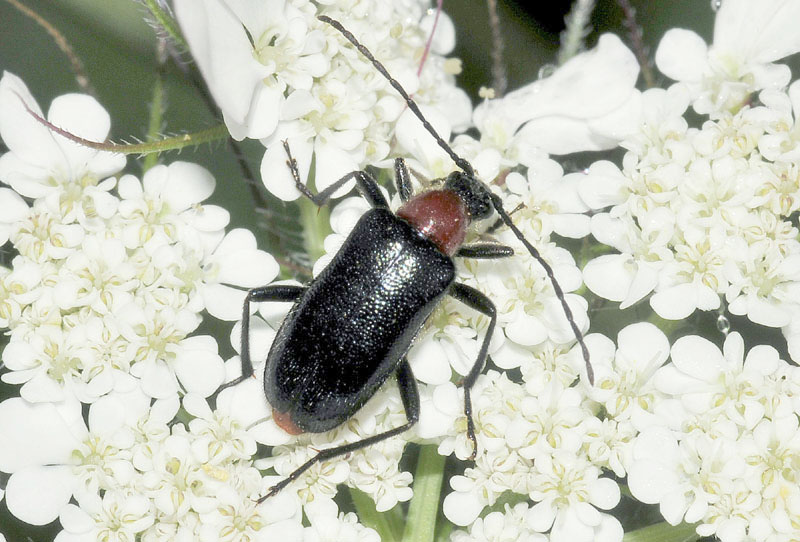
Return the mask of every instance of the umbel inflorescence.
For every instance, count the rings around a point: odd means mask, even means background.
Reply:
[[[427,118],[511,210],[514,221],[552,266],[580,329],[614,329],[586,336],[596,381],[589,385],[576,341],[545,273],[504,227],[470,234],[519,248],[512,259],[463,263],[458,279],[489,295],[499,310],[488,367],[472,391],[479,454],[473,464],[459,385],[476,356],[489,319],[450,300],[434,313],[408,353],[422,399],[420,423],[404,435],[315,466],[276,496],[256,505],[265,490],[324,448],[374,435],[406,422],[397,389],[391,381],[353,418],[330,433],[289,436],[275,424],[257,378],[212,396],[239,368],[238,356],[222,361],[217,338],[196,332],[204,318],[238,321],[246,289],[277,281],[280,267],[247,229],[228,230],[228,211],[207,202],[216,184],[209,171],[187,161],[167,161],[140,174],[118,153],[92,150],[51,131],[31,111],[70,133],[95,142],[107,139],[112,121],[97,100],[77,93],[58,97],[45,116],[21,79],[7,71],[0,81],[0,136],[9,151],[0,157],[0,241],[13,258],[0,272],[0,323],[7,335],[1,377],[17,394],[0,402],[0,471],[9,475],[4,500],[13,515],[35,526],[59,519],[64,540],[378,540],[383,527],[344,504],[344,487],[371,500],[378,513],[390,514],[415,495],[415,475],[400,460],[409,441],[459,461],[458,473],[447,473],[442,507],[453,541],[548,540],[621,541],[628,521],[614,511],[624,492],[640,503],[659,505],[665,536],[685,537],[682,521],[698,534],[727,541],[786,541],[800,538],[800,247],[797,228],[800,88],[781,59],[800,51],[800,0],[726,0],[718,6],[712,43],[687,30],[671,29],[654,53],[662,88],[638,89],[639,64],[620,38],[608,33],[545,77],[474,108],[455,83],[454,28],[449,19],[417,0],[348,2],[175,0],[175,19],[234,139],[256,139],[265,146],[260,171],[265,188],[284,201],[298,198],[281,142],[290,143],[304,179],[320,191],[347,172],[368,166],[389,170],[394,156],[405,156],[420,190],[457,168],[373,67],[317,15],[340,19],[414,96]],[[315,275],[325,266],[369,204],[352,196],[336,203]],[[251,319],[251,358],[263,361],[288,304],[262,304]],[[743,339],[727,313],[783,333],[777,344]],[[721,332],[675,331],[671,321],[692,323],[707,312],[721,315]],[[565,171],[561,156],[595,150],[581,171]],[[616,324],[628,306],[637,309],[633,324]],[[439,17],[429,52],[425,42]],[[596,161],[602,151],[624,149]],[[237,324],[230,344],[240,345]],[[572,255],[562,245],[583,246]]]

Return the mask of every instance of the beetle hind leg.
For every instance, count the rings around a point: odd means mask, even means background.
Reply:
[[[299,467],[284,479],[270,488],[267,494],[258,499],[258,504],[275,495],[315,464],[324,461],[364,448],[402,433],[409,429],[419,420],[420,408],[420,400],[417,385],[408,361],[404,357],[396,372],[396,376],[404,409],[407,417],[407,423],[379,434],[368,437],[359,441],[319,451],[315,456]]]
[[[304,286],[282,285],[269,285],[252,289],[247,292],[243,307],[240,356],[242,372],[241,376],[229,382],[222,384],[215,393],[216,394],[227,388],[237,385],[254,375],[254,370],[250,355],[249,336],[250,304],[254,302],[289,302],[296,301],[308,288]]]
[[[473,451],[469,459],[474,460],[477,454],[477,440],[475,434],[475,426],[472,411],[470,391],[482,370],[486,360],[489,346],[494,330],[497,318],[495,305],[487,296],[472,287],[459,283],[454,283],[450,292],[451,296],[472,308],[490,317],[490,322],[483,340],[476,360],[463,382],[465,398],[465,414],[467,421],[467,435],[473,446]]]

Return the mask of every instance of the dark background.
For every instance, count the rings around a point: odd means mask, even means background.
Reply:
[[[148,118],[148,106],[156,68],[153,30],[142,21],[143,6],[130,0],[22,0],[25,4],[47,19],[65,35],[83,62],[102,103],[112,115],[112,138],[118,141],[145,137]],[[66,59],[43,30],[4,0],[0,0],[0,68],[15,73],[24,79],[44,110],[56,95],[79,91]],[[505,40],[505,60],[510,90],[532,81],[543,65],[553,62],[570,3],[563,1],[544,2],[500,0],[498,9]],[[458,46],[453,55],[463,60],[463,71],[458,81],[476,101],[479,87],[491,85],[491,36],[485,0],[452,0],[444,2],[444,9],[454,20],[458,33]],[[218,187],[212,201],[232,211],[232,227],[241,226],[257,230],[249,193],[241,179],[241,171],[225,144],[217,144],[166,156],[165,160],[185,159],[198,162],[211,169],[217,179]],[[707,1],[687,0],[656,2],[632,1],[644,30],[644,41],[652,53],[666,29],[677,26],[693,29],[711,41],[713,14]],[[195,131],[217,123],[195,91],[182,83],[182,75],[172,66],[167,66],[165,76],[169,105],[164,132],[172,134]],[[0,530],[10,542],[51,541],[60,529],[58,522],[38,529],[21,523],[10,517],[3,501],[0,505]],[[622,24],[623,12],[614,0],[600,0],[593,14],[593,30],[586,40],[591,47],[601,32],[610,31],[617,33],[629,44],[628,35]],[[244,146],[249,160],[257,173],[263,148],[257,143]],[[16,388],[0,383],[0,400],[17,394]],[[129,159],[128,171],[138,173],[134,159]],[[262,235],[260,246],[269,247],[269,240]],[[8,478],[0,473],[0,488]]]

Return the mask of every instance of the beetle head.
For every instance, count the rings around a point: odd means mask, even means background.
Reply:
[[[445,189],[449,190],[457,194],[464,203],[470,216],[471,220],[481,220],[489,217],[492,213],[493,209],[491,195],[485,184],[478,180],[473,176],[461,171],[454,171],[448,175],[445,181]]]

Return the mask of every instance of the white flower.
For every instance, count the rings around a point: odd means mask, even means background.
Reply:
[[[532,499],[540,502],[531,509],[528,521],[531,528],[539,532],[551,530],[551,538],[620,540],[623,532],[616,520],[597,511],[594,507],[609,509],[619,500],[619,491],[615,482],[600,477],[601,469],[589,462],[583,443],[592,441],[589,433],[591,414],[583,407],[579,388],[566,388],[556,379],[551,379],[548,386],[533,396],[528,396],[524,386],[509,381],[505,374],[491,371],[479,378],[473,389],[473,410],[479,447],[475,468],[467,468],[463,476],[454,476],[450,482],[454,491],[445,497],[443,509],[446,517],[458,525],[468,525],[474,522],[485,506],[494,504],[502,493],[509,490],[529,495]],[[439,448],[440,454],[455,449],[457,456],[472,453],[467,440],[462,434],[444,439]]]
[[[79,501],[83,498],[94,498],[99,490],[123,489],[134,478],[134,471],[129,450],[135,439],[130,424],[135,423],[142,410],[141,393],[109,395],[98,400],[90,407],[88,424],[82,419],[79,402],[73,400],[56,403],[31,404],[22,399],[9,399],[0,404],[0,423],[3,432],[14,445],[4,446],[0,461],[0,470],[11,473],[7,489],[6,499],[11,512],[24,521],[34,524],[46,524],[56,518],[74,494]]]
[[[168,166],[158,165],[147,171],[141,181],[128,174],[120,179],[118,189],[121,200],[118,213],[126,220],[122,236],[126,247],[131,249],[143,246],[151,253],[161,245],[178,241],[197,251],[202,255],[209,248],[217,245],[229,220],[228,212],[217,206],[200,204],[214,191],[215,179],[204,167],[187,162],[174,162]]]
[[[685,434],[679,439],[671,431],[658,427],[652,427],[644,430],[637,438],[634,448],[633,464],[628,470],[629,488],[635,497],[645,503],[659,504],[661,513],[670,524],[676,525],[682,520],[692,523],[702,520],[706,515],[710,505],[718,503],[724,496],[732,493],[735,481],[741,477],[745,469],[745,462],[734,442],[723,438],[713,439],[699,433]]]
[[[266,541],[278,538],[287,542],[299,542],[303,540],[303,527],[301,521],[301,509],[296,498],[292,498],[285,494],[280,494],[270,499],[269,503],[259,504],[231,488],[224,486],[215,491],[216,508],[200,516],[199,540],[204,542],[257,540]]]
[[[652,377],[669,357],[669,343],[664,333],[650,323],[637,323],[625,327],[619,332],[615,351],[611,341],[602,336],[593,334],[585,338],[589,350],[595,375],[595,385],[587,388],[587,396],[602,404],[608,416],[618,421],[630,420],[637,428],[641,429],[650,423],[649,419],[656,401],[660,396],[653,384]]]
[[[211,510],[214,506],[213,489],[207,483],[207,475],[202,461],[192,453],[192,438],[185,434],[181,426],[173,429],[172,435],[166,438],[153,457],[152,470],[145,472],[141,481],[141,485],[153,502],[156,509],[164,515],[181,517],[192,511],[200,513]]]
[[[457,301],[448,298],[433,313],[426,324],[425,328],[409,350],[408,358],[415,375],[420,381],[430,384],[439,385],[450,381],[454,373],[463,376],[469,373],[477,358],[488,322],[483,315],[478,315]],[[496,347],[498,341],[493,341],[490,352]],[[495,331],[495,336],[499,338],[499,334]]]
[[[599,512],[596,508],[610,510],[619,502],[620,494],[617,484],[612,480],[600,477],[600,469],[567,452],[558,451],[552,457],[545,455],[537,457],[536,464],[537,473],[533,477],[532,485],[536,488],[530,492],[531,499],[538,502],[529,511],[529,520],[536,531],[544,532],[550,529],[550,539],[557,541],[589,541],[593,540],[622,541],[622,527],[613,516]]]
[[[28,108],[41,117],[45,117],[22,80],[9,72],[4,72],[0,84],[0,136],[10,151],[0,158],[0,180],[8,184],[22,196],[36,198],[47,195],[58,187],[78,182],[84,186],[97,184],[101,180],[119,171],[125,165],[125,157],[120,154],[93,150],[74,142],[54,133],[30,114]],[[58,127],[85,139],[102,142],[107,138],[110,127],[110,116],[94,98],[79,94],[69,94],[54,99],[47,116],[47,120]]]
[[[513,209],[522,206],[513,216],[515,224],[522,229],[525,235],[534,239],[550,236],[551,232],[565,237],[578,238],[584,237],[589,234],[590,218],[584,214],[589,209],[578,196],[578,188],[582,177],[581,173],[563,176],[563,170],[559,164],[552,160],[547,159],[533,162],[527,169],[527,183],[519,173],[512,172],[505,179],[506,188],[513,194],[503,203],[506,208]]]
[[[273,73],[270,67],[259,62],[239,15],[248,6],[243,2],[225,2],[221,0],[207,0],[200,2],[175,1],[175,12],[194,57],[217,103],[223,112],[226,123],[233,137],[240,140],[245,137],[261,138],[270,135],[277,125],[280,105],[283,101],[283,88],[264,84],[264,79]],[[267,22],[267,14],[273,17],[284,14],[286,2],[279,0],[263,6],[262,17],[252,17],[249,21]],[[263,32],[259,32],[252,37],[260,41]]]
[[[314,465],[285,490],[298,495],[305,504],[332,498],[336,493],[336,486],[342,483],[359,488],[374,499],[379,510],[386,511],[398,502],[410,499],[412,494],[409,487],[412,481],[409,473],[399,471],[398,466],[408,435],[400,435],[348,455],[331,459]],[[396,386],[387,383],[352,417],[339,427],[325,433],[300,435],[286,445],[277,447],[272,457],[259,460],[256,464],[261,467],[272,467],[281,476],[268,478],[274,485],[316,454],[316,450],[330,448],[357,441],[402,425],[406,419]]]
[[[356,515],[352,513],[344,514],[337,514],[335,504],[329,500],[321,500],[305,507],[311,526],[304,529],[303,540],[310,542],[337,542],[341,541],[366,542],[379,542],[380,538],[377,532],[358,523]]]
[[[494,261],[466,260],[466,264],[473,272],[474,279],[468,281],[491,296],[498,311],[498,320],[507,338],[520,345],[535,346],[549,340],[559,344],[571,344],[576,338],[567,320],[560,300],[556,297],[552,283],[540,263],[530,256],[509,230],[498,234],[498,240],[513,247],[516,254],[512,257]],[[553,243],[540,243],[538,248],[542,258],[549,263],[570,307],[578,329],[588,329],[587,305],[585,299],[571,292],[581,285],[580,272],[570,254]]]
[[[135,276],[136,268],[129,260],[122,242],[117,239],[105,239],[95,236],[89,236],[84,238],[80,249],[68,257],[59,271],[59,278],[54,290],[54,300],[62,310],[67,310],[87,306],[100,316],[116,310],[133,300],[131,291],[140,285]]]
[[[226,461],[249,458],[256,453],[256,442],[248,433],[246,424],[232,417],[222,408],[212,411],[207,402],[202,398],[192,394],[187,394],[183,399],[183,408],[195,417],[189,424],[189,430],[195,437],[192,443],[194,454],[205,462],[216,465]]]
[[[796,163],[798,157],[798,135],[798,116],[800,112],[800,82],[795,81],[788,87],[788,94],[773,90],[765,90],[760,93],[759,98],[774,115],[774,119],[767,127],[767,133],[758,139],[758,148],[764,157],[772,161],[784,161]],[[781,211],[781,214],[789,214],[789,209],[774,209],[775,213]]]
[[[598,418],[586,418],[581,425],[586,436],[584,445],[588,459],[595,465],[611,470],[617,477],[624,477],[632,458],[632,445],[638,432],[632,423],[623,421],[619,422],[610,418],[602,420]]]
[[[524,397],[518,406],[521,416],[513,418],[508,426],[505,438],[507,445],[516,450],[522,457],[537,462],[539,457],[561,451],[576,452],[582,443],[580,432],[576,430],[586,416],[585,412],[581,407],[581,397],[578,391],[573,388],[564,388],[555,379],[548,387],[535,396]]]
[[[135,351],[131,373],[141,380],[142,389],[154,398],[165,398],[179,392],[178,382],[188,392],[194,392],[206,397],[215,391],[224,380],[224,361],[219,357],[217,342],[210,336],[187,336],[198,324],[198,316],[187,309],[179,311],[169,308],[158,310],[148,306],[143,309],[132,304],[120,310],[121,333],[131,344]]]
[[[241,288],[252,288],[266,285],[278,276],[279,266],[272,255],[257,249],[255,236],[247,229],[234,229],[229,232],[203,261],[204,275],[201,282],[190,276],[187,281],[191,286],[198,289],[205,309],[214,316],[226,320],[236,320],[240,318],[246,292],[228,285],[237,286]]]
[[[110,542],[128,542],[136,538],[136,535],[153,524],[154,520],[150,502],[143,496],[134,494],[125,495],[117,491],[107,491],[102,497],[95,495],[83,497],[80,502],[80,507],[70,504],[61,511],[59,518],[64,530],[56,539],[61,540],[68,539],[74,541],[106,540]]]
[[[486,146],[497,149],[517,163],[527,164],[526,155],[532,147],[554,154],[567,154],[572,152],[612,148],[633,129],[638,118],[639,93],[634,87],[639,71],[639,66],[632,52],[614,34],[603,34],[595,49],[577,55],[555,71],[551,76],[522,87],[497,100],[485,102],[475,109],[474,119]]]
[[[76,481],[68,466],[72,461],[71,455],[87,435],[87,430],[80,413],[80,404],[75,401],[56,404],[50,403],[31,404],[20,398],[12,398],[0,403],[0,431],[5,437],[4,446],[0,447],[0,470],[11,474],[6,488],[5,501],[11,513],[26,522],[36,525],[44,525],[56,519],[61,509],[71,498]]]
[[[800,15],[800,2],[793,0],[768,0],[755,4],[746,0],[724,0],[716,15],[713,43],[709,48],[700,36],[689,30],[675,29],[668,31],[662,39],[656,52],[656,64],[663,74],[689,85],[695,98],[694,107],[699,114],[716,113],[723,110],[735,111],[745,103],[749,95],[755,91],[769,88],[778,89],[786,86],[791,78],[788,66],[772,63],[800,50],[800,40],[791,25]]]
[[[37,263],[42,264],[49,260],[62,260],[74,253],[81,244],[86,232],[83,227],[77,224],[64,224],[59,216],[51,213],[40,198],[34,205],[27,217],[14,223],[10,237],[11,241],[20,254]]]
[[[454,490],[445,497],[443,504],[443,512],[446,518],[458,526],[465,526],[474,522],[486,506],[494,504],[501,494],[512,487],[513,477],[525,472],[523,462],[515,452],[506,456],[490,455],[483,454],[476,457],[475,469],[467,468],[463,476],[457,475],[450,478],[450,486]]]
[[[529,508],[526,503],[518,503],[513,508],[506,504],[503,512],[495,511],[488,514],[483,518],[479,518],[473,522],[468,531],[456,531],[452,533],[451,540],[455,542],[547,542],[548,537],[532,530],[526,519]]]
[[[20,390],[20,395],[29,402],[59,402],[73,394],[86,398],[86,392],[82,389],[87,368],[78,352],[83,343],[80,331],[65,332],[54,326],[40,328],[39,332],[26,340],[15,340],[9,343],[3,351],[3,361],[12,372],[2,374],[3,382],[16,384],[25,383]]]
[[[27,204],[15,191],[5,188],[0,188],[0,207],[4,210],[2,218],[0,218],[0,246],[4,245],[8,240],[14,223],[21,221],[28,217],[29,212],[29,208]]]
[[[770,346],[760,345],[750,350],[745,358],[743,340],[739,334],[734,332],[727,336],[722,352],[708,340],[695,336],[682,337],[673,344],[671,354],[672,364],[660,369],[655,377],[656,387],[661,391],[680,398],[682,403],[691,413],[713,419],[720,415],[750,430],[764,416],[763,395],[780,362],[777,351]]]
[[[351,462],[350,480],[354,486],[371,496],[375,500],[377,512],[384,512],[393,508],[397,503],[410,500],[413,493],[411,488],[412,476],[410,472],[400,472],[399,467],[399,457],[393,452],[392,448],[397,448],[396,444],[388,443],[389,450],[386,450],[387,446],[375,445],[370,447]]]

